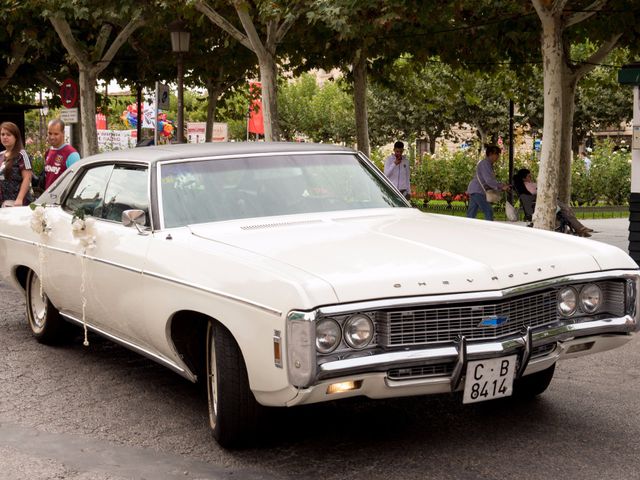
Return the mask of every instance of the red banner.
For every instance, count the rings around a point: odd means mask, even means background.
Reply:
[[[105,115],[101,113],[97,113],[96,116],[96,128],[99,130],[103,130],[107,128],[107,120]]]
[[[257,98],[252,100],[249,109],[249,114],[248,129],[249,133],[264,135],[264,123],[262,111],[262,105],[260,97],[256,94],[261,91],[261,84],[258,82],[250,82],[250,93]]]

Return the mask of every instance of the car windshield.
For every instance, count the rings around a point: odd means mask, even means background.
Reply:
[[[382,181],[372,166],[354,154],[341,153],[337,154],[297,154],[172,162],[162,163],[160,171],[160,194],[164,226],[168,228],[200,223],[246,218],[279,215],[386,207],[406,207],[404,200],[390,187]]]

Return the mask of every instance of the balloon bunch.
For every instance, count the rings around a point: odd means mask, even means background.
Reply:
[[[175,127],[172,121],[167,119],[166,113],[159,113],[157,116],[157,126],[159,135],[160,135],[166,138],[171,138],[175,129]],[[137,128],[138,120],[137,104],[130,104],[123,112],[120,118],[128,129],[133,129]]]
[[[137,107],[134,103],[126,107],[128,108],[122,113],[120,118],[129,129],[133,129],[137,128]]]
[[[157,118],[158,126],[158,132],[161,136],[169,138],[171,137],[175,128],[172,122],[167,119],[167,115],[164,113],[160,113]]]

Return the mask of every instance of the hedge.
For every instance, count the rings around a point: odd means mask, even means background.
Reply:
[[[580,206],[591,206],[600,204],[611,205],[626,205],[630,194],[631,154],[627,149],[617,149],[612,141],[605,141],[599,143],[590,155],[591,164],[589,168],[581,158],[576,157],[572,164],[572,204]],[[451,152],[446,151],[433,155],[426,154],[419,162],[413,164],[411,174],[412,188],[414,199],[427,202],[434,200],[445,200],[449,205],[456,200],[467,201],[466,190],[469,182],[475,174],[475,166],[482,157],[468,149]],[[539,168],[537,154],[519,154],[514,159],[514,172],[521,168],[528,168],[537,177]],[[496,166],[496,175],[499,180],[504,182],[508,181],[508,160],[504,154]]]

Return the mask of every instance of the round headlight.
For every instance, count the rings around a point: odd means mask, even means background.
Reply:
[[[559,291],[558,296],[558,309],[561,314],[565,316],[571,316],[577,310],[578,295],[575,289],[571,287],[565,287]]]
[[[580,293],[580,303],[583,310],[587,313],[593,313],[597,311],[603,300],[603,295],[601,289],[595,284],[588,284],[583,287]]]
[[[342,335],[340,326],[334,319],[323,319],[316,325],[316,347],[318,352],[324,354],[329,353],[336,349],[340,343]]]
[[[344,326],[344,337],[345,341],[351,348],[358,349],[364,348],[371,343],[374,335],[374,328],[373,323],[370,318],[364,315],[354,315],[347,320]]]

